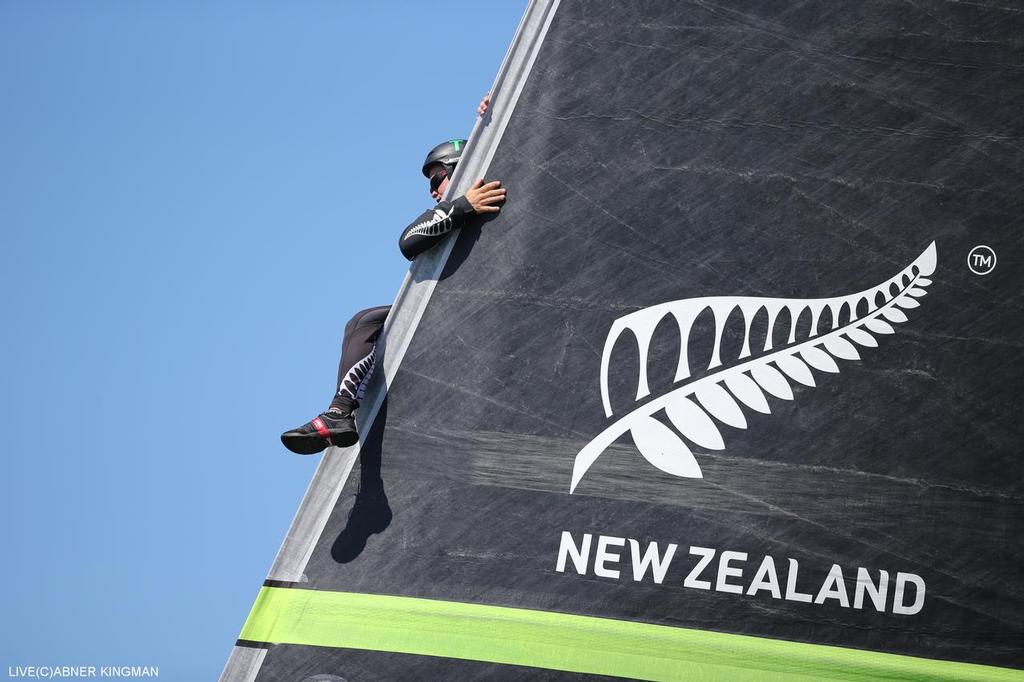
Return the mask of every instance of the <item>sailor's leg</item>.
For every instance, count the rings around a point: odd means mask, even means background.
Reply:
[[[358,435],[352,414],[358,406],[366,384],[372,373],[376,356],[375,345],[391,306],[382,306],[360,311],[346,324],[338,375],[338,388],[328,410],[304,425],[284,433],[281,437],[283,444],[290,450],[299,454],[313,454],[321,451],[330,445],[345,447],[353,445],[358,441]]]
[[[350,413],[358,407],[366,385],[372,374],[376,357],[375,346],[391,306],[381,306],[360,311],[346,324],[337,381],[337,390],[329,409]]]

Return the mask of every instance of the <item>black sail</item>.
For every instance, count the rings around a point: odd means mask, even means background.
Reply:
[[[360,449],[327,452],[223,674],[225,680],[489,679],[829,677],[836,679],[992,678],[1019,676],[1024,665],[1024,485],[1022,216],[1024,212],[1024,13],[1007,3],[894,2],[828,3],[537,0],[531,4],[495,84],[492,112],[475,129],[455,182],[463,189],[478,175],[501,179],[510,197],[500,216],[471,225],[416,262],[389,321],[379,370],[362,411]]]

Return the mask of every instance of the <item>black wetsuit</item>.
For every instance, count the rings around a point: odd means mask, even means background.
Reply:
[[[439,242],[450,232],[463,226],[467,218],[475,214],[469,202],[463,195],[451,201],[441,201],[434,207],[425,211],[404,230],[399,241],[399,246],[402,253],[410,261]]]
[[[375,360],[375,346],[391,306],[380,306],[359,311],[346,323],[338,372],[338,388],[331,406],[349,411],[358,406],[374,368]],[[452,201],[442,201],[419,216],[402,232],[399,242],[400,251],[410,261],[442,241],[447,234],[462,227],[470,216],[475,214],[472,207],[463,195]]]

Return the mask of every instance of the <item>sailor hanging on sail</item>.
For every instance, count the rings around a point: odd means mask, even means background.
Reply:
[[[375,366],[377,341],[391,306],[380,306],[359,311],[346,323],[338,372],[337,389],[327,410],[305,424],[282,434],[281,439],[286,448],[298,454],[315,454],[330,446],[349,447],[359,440],[353,414],[358,407]],[[485,182],[479,178],[465,194],[451,201],[442,200],[467,140],[453,139],[439,144],[428,153],[421,170],[430,182],[430,194],[438,204],[423,213],[404,230],[399,241],[399,248],[410,261],[439,243],[451,232],[460,228],[474,215],[498,212],[507,194],[499,181]],[[482,116],[491,102],[488,94],[477,108]]]

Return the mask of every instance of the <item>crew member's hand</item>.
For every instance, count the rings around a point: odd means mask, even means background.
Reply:
[[[484,213],[499,212],[501,203],[505,201],[506,190],[502,188],[500,181],[492,181],[485,184],[483,179],[478,179],[466,193],[465,197],[476,213]]]
[[[489,107],[491,99],[491,93],[488,92],[482,99],[479,104],[477,110],[478,115],[481,117],[485,115]]]

